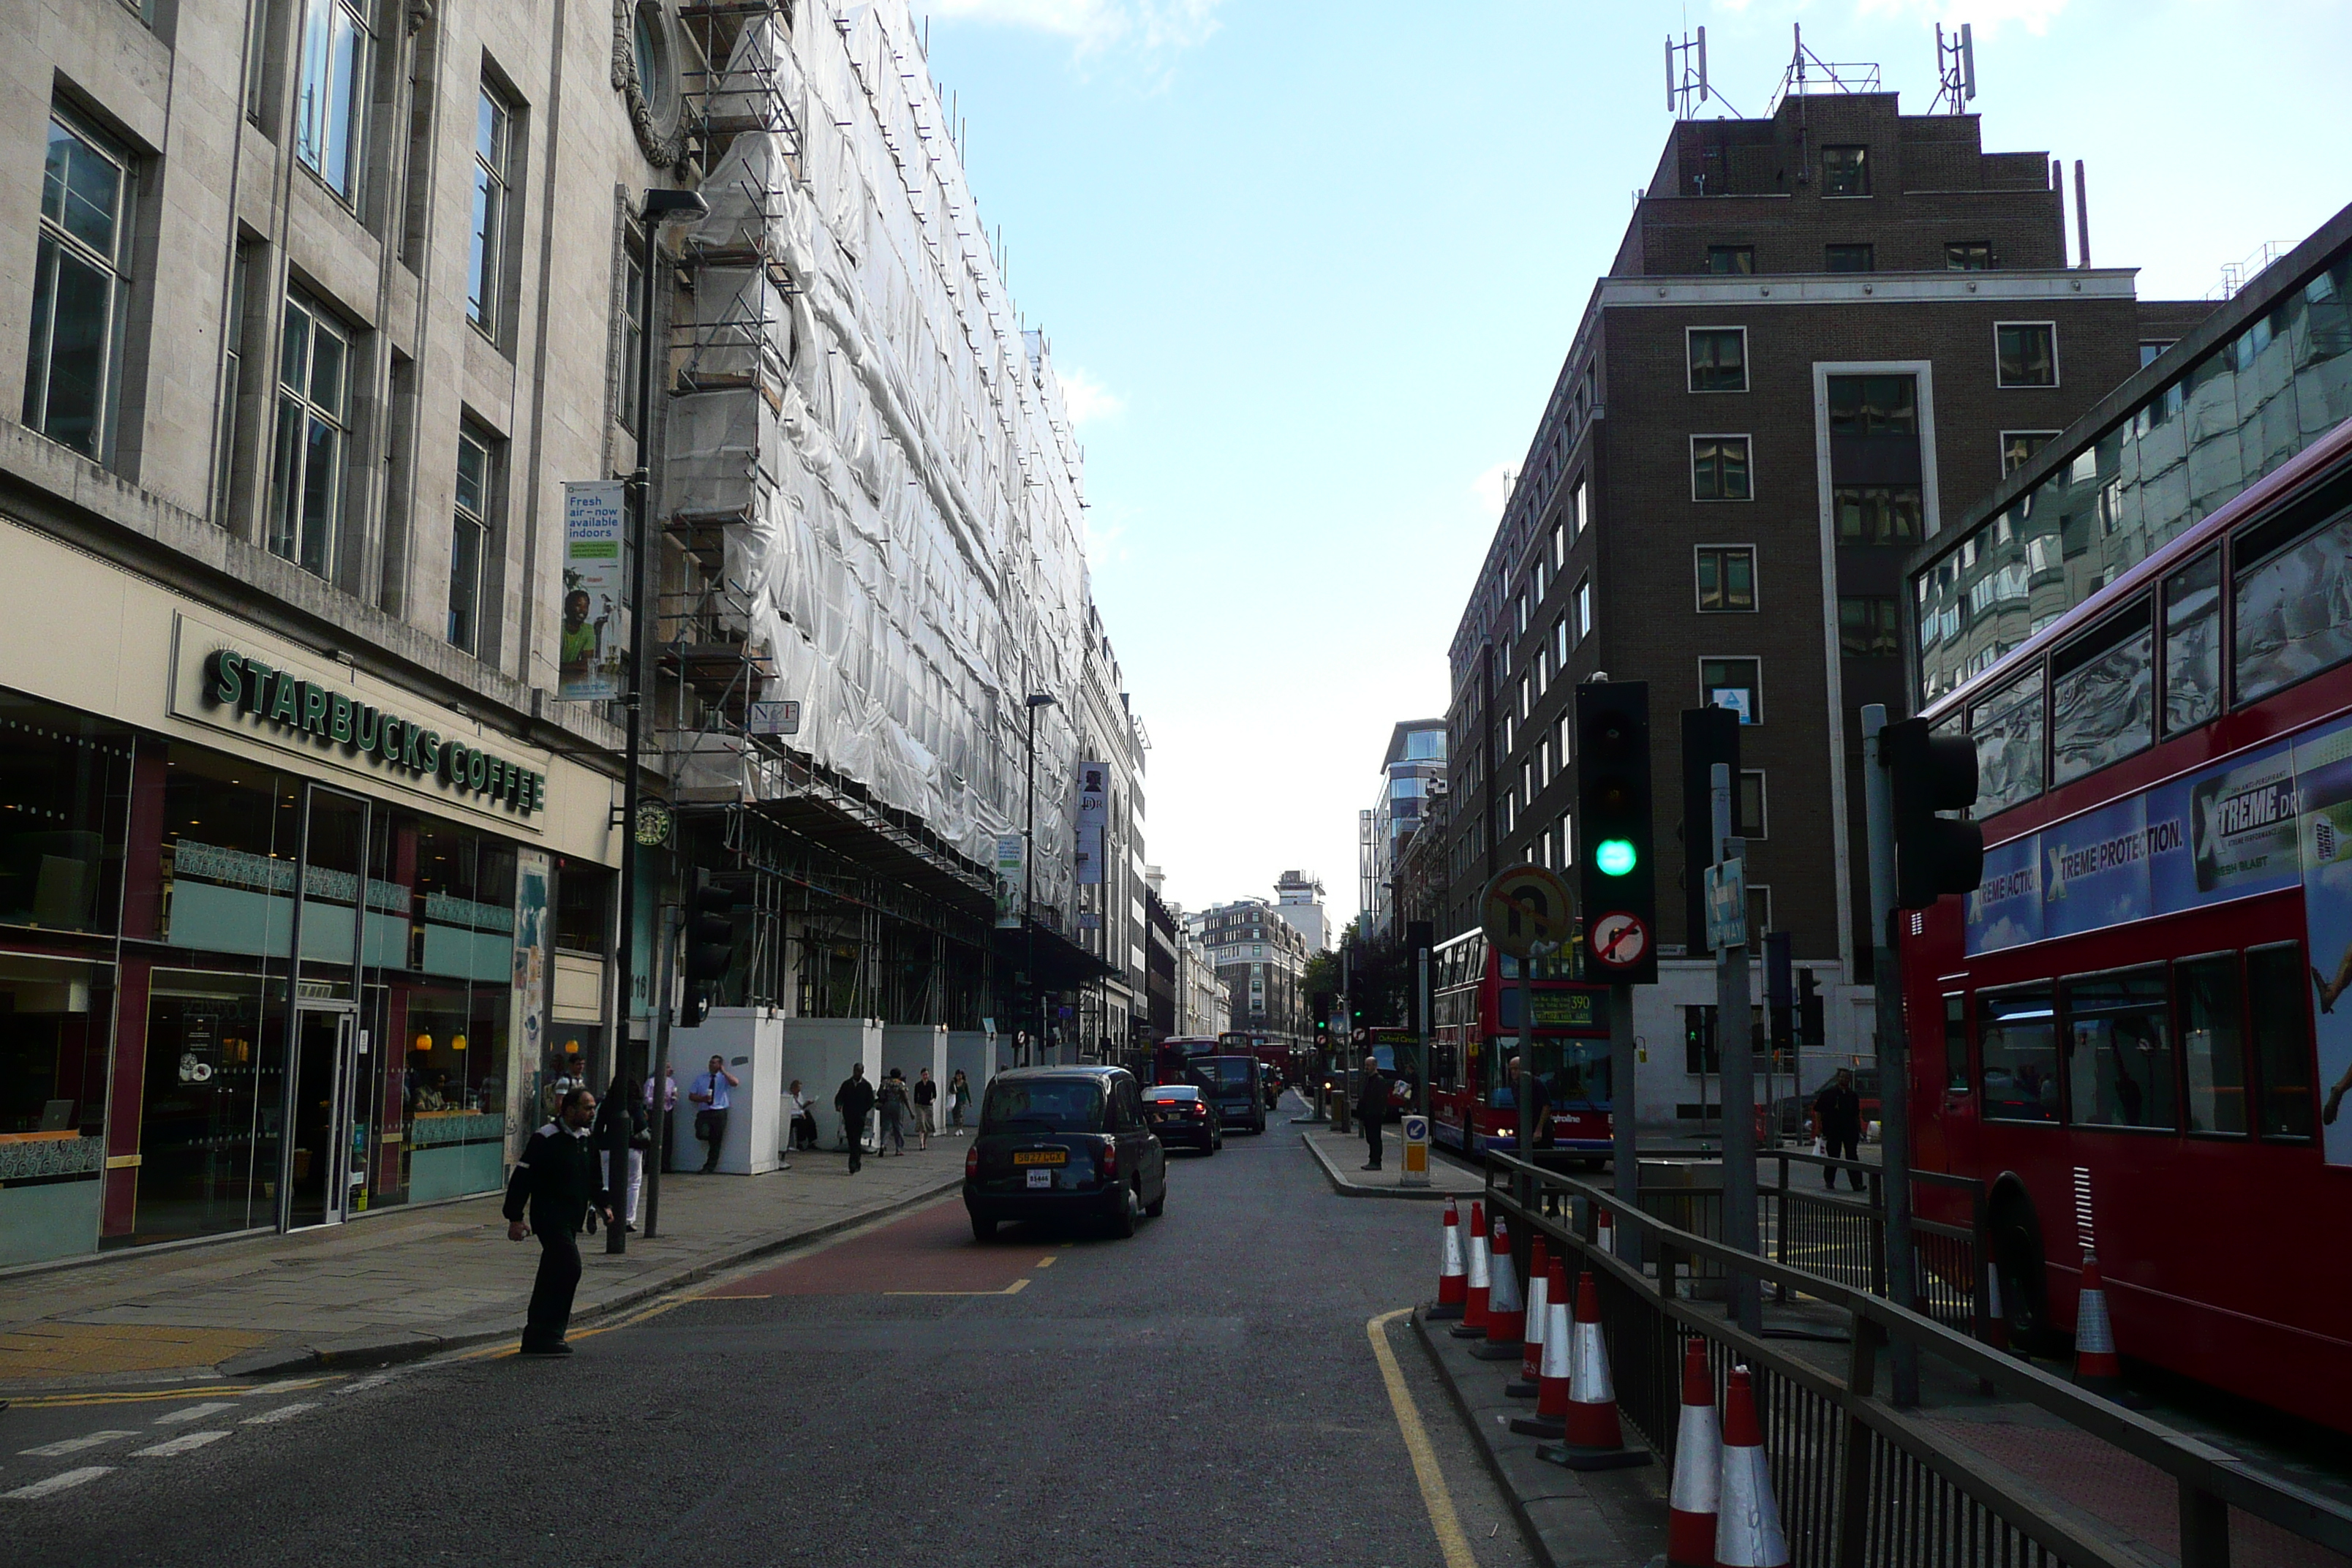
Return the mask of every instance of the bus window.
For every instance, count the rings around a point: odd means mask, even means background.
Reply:
[[[1946,1093],[1958,1094],[1969,1092],[1970,1082],[1968,1065],[1968,1047],[1965,995],[1955,994],[1945,996],[1945,1031],[1944,1037]]]
[[[2306,1004],[2309,985],[2299,943],[2291,942],[2247,952],[2247,987],[2252,1003],[2251,1026],[2256,1050],[2257,1110],[2261,1134],[2267,1139],[2307,1141],[2314,1135],[2312,1095],[2312,1043]]]
[[[2242,1057],[2242,1002],[2237,954],[2227,953],[2179,963],[2175,968],[2181,1047],[2186,1068],[2188,1131],[2244,1135],[2247,1126]]]
[[[2143,598],[2086,636],[2058,650],[2051,660],[2052,783],[2062,784],[2147,748],[2153,741],[2154,638],[2148,601]]]
[[[2037,667],[2028,676],[1971,710],[1969,727],[1979,758],[1979,791],[1972,814],[1979,819],[2039,795],[2043,787],[2043,720],[2042,670]]]
[[[2221,710],[2220,552],[2210,551],[2187,567],[2167,577],[2164,587],[2165,679],[2163,724],[2166,734],[2179,733],[2209,721]]]
[[[2074,979],[2064,983],[2071,1121],[2079,1125],[2173,1129],[2177,1124],[2174,1103],[2174,1071],[2163,970],[2152,969]]]
[[[2051,987],[2044,983],[2003,992],[1978,994],[1982,1067],[1982,1114],[1990,1120],[2053,1122],[2058,1119],[2057,1053]]]
[[[2347,510],[2255,564],[2237,571],[2233,671],[2238,700],[2248,702],[2352,658],[2352,576],[2346,564],[2352,552],[2352,510]],[[2256,528],[2241,536],[2240,545],[2249,557],[2271,547],[2267,528]]]

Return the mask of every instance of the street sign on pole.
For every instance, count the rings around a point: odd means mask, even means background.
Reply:
[[[1488,882],[1482,900],[1482,919],[1485,937],[1499,951],[1516,957],[1526,957],[1540,943],[1554,951],[1570,935],[1573,925],[1572,900],[1563,880],[1545,868],[1528,863],[1505,869]]]
[[[1744,882],[1744,858],[1727,859],[1704,869],[1706,920],[1706,938],[1709,949],[1747,944],[1746,900]]]
[[[1401,1120],[1404,1145],[1402,1171],[1399,1185],[1410,1187],[1428,1185],[1430,1181],[1429,1163],[1429,1119],[1424,1113],[1408,1113]]]

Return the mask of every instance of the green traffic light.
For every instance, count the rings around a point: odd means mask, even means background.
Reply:
[[[1631,841],[1620,838],[1611,838],[1601,841],[1594,848],[1595,866],[1605,875],[1618,877],[1629,874],[1636,866],[1637,853],[1634,846]]]

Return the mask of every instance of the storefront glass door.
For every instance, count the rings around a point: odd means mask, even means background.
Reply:
[[[288,1228],[341,1222],[351,1208],[352,1176],[365,1174],[364,1152],[353,1157],[354,1130],[365,1138],[363,1047],[369,1043],[359,1018],[360,977],[366,960],[370,805],[364,799],[311,783],[304,785],[290,992],[295,1022],[285,1094],[281,1225]]]

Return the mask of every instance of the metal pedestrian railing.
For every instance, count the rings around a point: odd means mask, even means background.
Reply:
[[[1864,1214],[1863,1205],[1790,1192],[1780,1236],[1790,1253],[1825,1245],[1835,1271],[1738,1252],[1708,1237],[1640,1209],[1629,1213],[1608,1189],[1496,1152],[1487,1157],[1487,1199],[1523,1247],[1538,1233],[1597,1281],[1621,1415],[1672,1465],[1685,1342],[1703,1338],[1719,1390],[1732,1363],[1750,1368],[1782,1521],[1798,1568],[2228,1568],[2235,1542],[2243,1561],[2313,1562],[2308,1545],[2352,1555],[2352,1510],[1993,1349],[1941,1318],[1974,1319],[1985,1294],[1972,1286],[1965,1313],[1930,1294],[1918,1312],[1899,1307],[1870,1289],[1872,1257],[1883,1285],[1883,1248],[1832,1206]],[[1843,1362],[1742,1331],[1717,1303],[1692,1298],[1693,1282],[1736,1272],[1756,1278],[1771,1298],[1806,1297],[1843,1311],[1851,1336]],[[2128,1531],[2068,1495],[2049,1472],[2096,1474],[2107,1489],[2137,1488],[2142,1504]],[[1886,1351],[1910,1345],[1921,1360],[1921,1404],[1899,1409],[1880,1389]],[[2000,1429],[2028,1458],[1994,1459],[1970,1431],[1987,1425],[1986,1387],[2023,1417]],[[1654,1267],[1601,1253],[1591,1241],[1597,1213],[1612,1215],[1620,1251]],[[1981,1254],[1972,1244],[1946,1257],[1960,1279],[1980,1284]],[[1685,1201],[1698,1190],[1661,1188]]]

